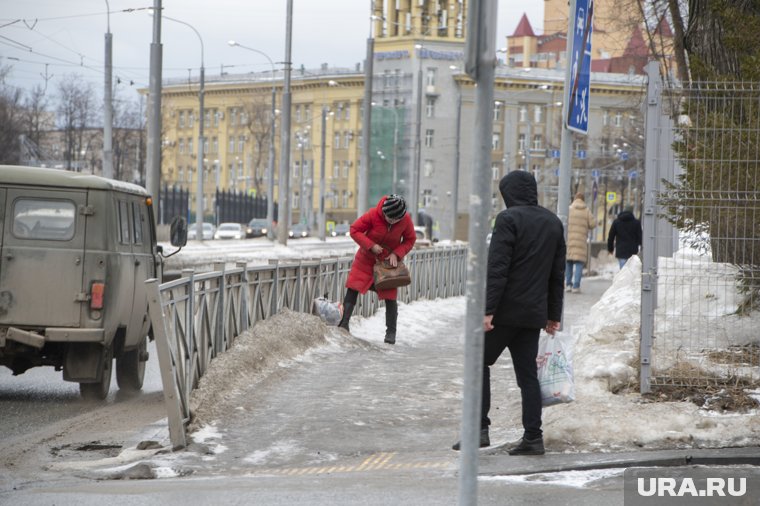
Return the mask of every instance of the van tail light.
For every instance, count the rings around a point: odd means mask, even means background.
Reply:
[[[91,290],[90,309],[103,309],[103,303],[105,287],[105,284],[101,282],[93,282],[92,285]]]

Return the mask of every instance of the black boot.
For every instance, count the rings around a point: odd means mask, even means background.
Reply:
[[[543,438],[540,436],[534,439],[522,438],[517,445],[508,451],[509,455],[544,455],[545,451],[543,442]]]
[[[349,326],[349,322],[355,305],[351,303],[344,303],[343,308],[343,315],[338,327],[342,328],[349,332],[350,332]]]
[[[384,342],[390,344],[395,344],[396,336],[396,328],[398,312],[398,308],[397,301],[393,300],[385,300],[386,310],[386,332]]]
[[[480,433],[479,446],[481,448],[490,446],[489,430],[487,426],[486,428],[481,428]],[[461,442],[456,442],[452,447],[453,450],[459,451],[461,447]]]

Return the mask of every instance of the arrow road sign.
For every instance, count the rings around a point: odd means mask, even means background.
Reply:
[[[593,19],[593,0],[576,0],[576,10],[574,14],[574,31],[573,35],[571,76],[567,124],[567,128],[580,133],[587,134],[588,130],[588,121],[590,82],[591,48],[592,23]]]

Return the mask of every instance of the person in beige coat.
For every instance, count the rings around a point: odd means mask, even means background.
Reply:
[[[586,205],[583,193],[578,192],[570,206],[568,220],[566,267],[565,278],[566,291],[579,294],[583,268],[587,260],[588,232],[594,228],[596,224],[593,215]]]

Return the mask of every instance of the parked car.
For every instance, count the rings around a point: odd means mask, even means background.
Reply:
[[[243,226],[238,223],[234,223],[228,222],[220,224],[216,231],[214,235],[214,239],[218,239],[222,240],[227,239],[243,239],[245,236],[245,232]]]
[[[345,223],[335,225],[331,233],[331,237],[346,236],[350,236],[350,225]]]
[[[267,235],[270,227],[269,227],[266,219],[254,218],[248,224],[246,231],[246,238],[260,237]]]
[[[299,224],[294,224],[291,228],[289,232],[289,238],[304,238],[309,236],[309,230],[307,225],[298,223]]]
[[[213,240],[215,232],[215,227],[210,223],[204,222],[202,225],[203,229],[202,234],[202,240]],[[191,224],[188,229],[188,234],[187,236],[188,240],[197,240],[197,223]]]
[[[35,366],[51,366],[63,372],[63,380],[79,383],[81,396],[90,399],[103,399],[109,394],[114,358],[118,387],[123,390],[136,391],[142,388],[148,354],[147,340],[151,333],[146,280],[153,278],[162,279],[162,248],[157,243],[152,199],[142,187],[128,183],[69,171],[17,166],[0,166],[0,273],[0,365],[8,367],[16,376]],[[186,222],[178,216],[173,220],[170,232],[171,244],[181,248],[186,242]]]

